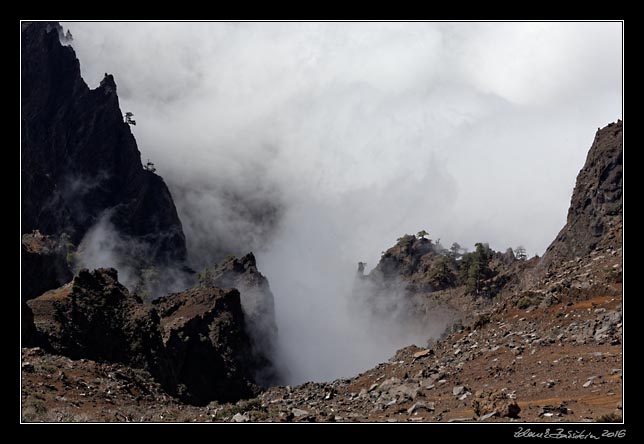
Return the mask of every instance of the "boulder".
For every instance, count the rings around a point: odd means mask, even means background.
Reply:
[[[472,402],[472,406],[476,415],[482,417],[494,412],[493,416],[498,416],[512,418],[518,418],[521,409],[515,400],[510,398],[504,393],[500,391],[496,391],[492,392],[478,392]]]

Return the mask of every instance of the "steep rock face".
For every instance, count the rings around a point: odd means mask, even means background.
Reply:
[[[225,288],[235,288],[240,291],[242,308],[246,322],[246,329],[251,340],[253,353],[257,361],[254,366],[255,370],[255,380],[260,384],[266,386],[277,383],[278,373],[270,359],[275,352],[277,337],[277,327],[275,318],[274,297],[270,289],[268,280],[258,270],[255,257],[252,252],[243,257],[231,259],[216,269],[211,283],[214,287]]]
[[[143,169],[136,142],[120,109],[113,76],[107,74],[96,89],[90,90],[81,77],[79,62],[72,48],[61,44],[62,29],[58,23],[36,22],[23,25],[21,70],[22,178],[22,233],[38,229],[45,235],[69,234],[73,243],[78,244],[90,227],[106,214],[120,233],[143,241],[149,248],[146,254],[158,262],[184,261],[186,255],[185,238],[172,198],[163,180],[152,172]]]
[[[117,362],[148,370],[158,381],[168,389],[172,390],[175,385],[175,379],[165,351],[159,326],[159,316],[155,310],[144,305],[140,299],[132,295],[119,283],[116,269],[101,269],[89,271],[83,268],[71,283],[28,301],[28,305],[31,309],[37,331],[37,341],[51,351],[77,359],[84,358],[107,362]]]
[[[584,166],[578,175],[569,210],[566,224],[546,251],[542,259],[542,266],[546,269],[557,263],[585,256],[596,248],[621,248],[622,244],[622,158],[623,152],[622,121],[618,120],[597,131]]]
[[[43,235],[36,231],[35,232],[22,235],[21,252],[21,294],[24,301],[40,295],[46,291],[56,288],[72,280],[73,275],[67,260],[67,247],[63,239]]]
[[[259,388],[253,384],[252,370],[253,364],[250,341],[244,329],[244,316],[241,308],[239,292],[235,289],[197,288],[159,298],[153,302],[160,315],[164,342],[180,384],[179,393],[184,400],[196,404],[206,404],[214,399],[222,401],[233,401],[258,394]]]

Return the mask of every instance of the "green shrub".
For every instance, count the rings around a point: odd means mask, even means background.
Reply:
[[[442,256],[433,264],[428,274],[428,282],[437,290],[454,287],[457,281],[456,270],[456,265],[453,258],[449,256]]]
[[[516,306],[520,309],[526,309],[532,305],[533,303],[531,299],[529,297],[525,296],[523,297],[517,301]]]

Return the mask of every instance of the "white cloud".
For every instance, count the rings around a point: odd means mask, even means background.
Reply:
[[[603,89],[607,88],[615,90],[621,86],[621,62],[620,23],[549,23],[480,23],[470,25],[463,40],[462,53],[459,59],[464,76],[483,91],[498,95],[516,104],[550,106],[554,103],[562,103],[569,98],[583,92],[588,93],[587,87]]]

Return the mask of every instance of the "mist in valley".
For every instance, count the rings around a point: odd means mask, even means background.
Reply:
[[[184,228],[191,267],[198,271],[230,254],[240,256],[252,251],[273,292],[279,337],[276,356],[289,384],[351,376],[391,357],[398,348],[414,343],[420,346],[441,334],[451,319],[439,313],[422,325],[374,316],[357,302],[354,287],[358,261],[366,262],[369,271],[401,235],[425,230],[448,247],[453,241],[473,250],[474,242],[487,242],[497,251],[523,244],[530,256],[541,255],[564,224],[575,178],[585,159],[595,129],[621,117],[621,23],[102,23],[62,22],[71,33],[84,80],[94,89],[106,72],[114,75],[122,112],[133,112],[138,125],[132,127],[144,164],[149,158],[170,188]],[[115,265],[128,280],[121,252],[127,249],[103,221],[89,232],[81,246],[87,266]],[[173,292],[188,284],[181,275],[167,284]]]

